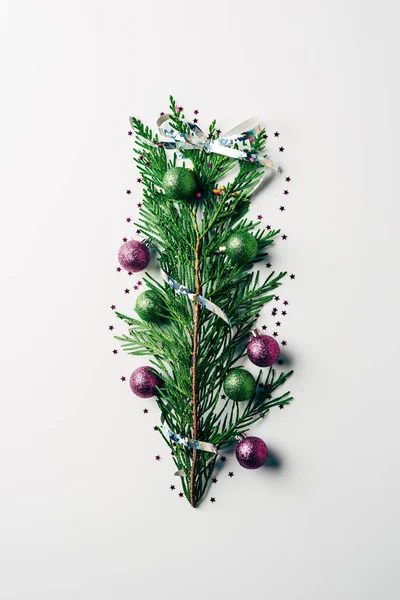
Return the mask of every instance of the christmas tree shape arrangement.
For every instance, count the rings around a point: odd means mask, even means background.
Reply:
[[[258,311],[275,297],[274,291],[287,273],[271,273],[262,283],[255,265],[264,259],[279,230],[264,231],[246,217],[252,193],[271,164],[265,153],[266,134],[264,129],[254,127],[222,138],[212,122],[206,136],[195,124],[186,122],[182,110],[170,97],[170,114],[158,120],[167,128],[159,130],[169,138],[163,141],[138,119],[131,118],[135,139],[134,157],[143,185],[143,203],[137,224],[145,241],[129,240],[119,250],[119,262],[127,271],[136,272],[146,268],[150,259],[149,246],[155,250],[160,268],[160,282],[146,273],[144,280],[148,288],[137,297],[134,317],[116,313],[127,324],[127,334],[117,337],[125,351],[132,355],[149,356],[149,365],[137,368],[129,379],[132,391],[142,398],[154,396],[161,413],[160,433],[169,447],[182,483],[183,493],[192,506],[196,507],[206,492],[219,451],[237,442],[236,457],[244,468],[258,468],[266,461],[268,448],[260,438],[246,435],[251,425],[265,416],[272,407],[285,405],[292,399],[289,392],[277,392],[292,372],[277,374],[272,366],[279,357],[279,346],[275,339],[254,329]],[[244,357],[261,368],[256,379],[246,368],[239,365]],[[238,166],[238,173],[229,184],[219,186],[218,181]]]

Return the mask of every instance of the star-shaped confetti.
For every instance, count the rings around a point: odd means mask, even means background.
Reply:
[[[234,474],[231,470],[228,474],[228,475],[231,479],[234,475]]]
[[[216,501],[215,497],[211,497],[210,500],[210,502],[214,503]]]

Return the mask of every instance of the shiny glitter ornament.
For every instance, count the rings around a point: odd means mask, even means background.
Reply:
[[[142,398],[148,398],[154,396],[157,392],[157,387],[161,387],[162,381],[155,370],[148,366],[143,366],[138,368],[131,374],[130,381],[130,386],[133,393]]]
[[[268,455],[268,450],[267,446],[263,440],[255,436],[249,436],[241,440],[236,447],[236,458],[241,466],[247,469],[256,469],[261,467],[267,459]]]
[[[188,199],[194,196],[196,189],[196,184],[193,172],[183,167],[171,167],[166,173],[163,179],[162,186],[165,192],[167,198],[171,199],[184,200]]]
[[[260,335],[256,334],[247,346],[247,354],[250,361],[254,364],[261,367],[270,366],[277,361],[280,353],[280,348],[275,338],[267,335]]]
[[[135,310],[142,319],[147,322],[155,322],[161,320],[163,316],[163,305],[160,297],[155,291],[151,290],[147,290],[138,295],[135,306]]]
[[[256,383],[254,377],[250,372],[240,368],[234,368],[229,371],[224,382],[224,390],[226,394],[231,400],[238,401],[243,401],[250,400],[254,393],[256,388]]]
[[[238,232],[232,234],[228,239],[226,244],[225,251],[231,261],[239,265],[244,265],[254,259],[257,254],[258,248],[258,244],[256,238],[251,234],[247,232]]]
[[[126,270],[133,273],[138,272],[146,268],[150,260],[150,252],[148,247],[143,242],[134,240],[129,240],[120,247],[118,254],[118,259],[121,266]]]

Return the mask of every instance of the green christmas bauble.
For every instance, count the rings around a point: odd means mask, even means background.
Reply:
[[[196,189],[196,184],[193,172],[183,167],[174,167],[169,169],[164,176],[162,186],[166,194],[167,198],[183,200],[188,199],[194,196]]]
[[[243,265],[254,259],[257,254],[258,248],[258,243],[255,237],[251,234],[247,232],[238,232],[232,234],[228,239],[226,245],[226,253],[231,261],[239,265]]]
[[[226,394],[231,400],[240,401],[250,400],[254,393],[256,388],[256,383],[254,377],[250,372],[240,368],[234,368],[229,371],[224,382],[224,390]]]
[[[147,290],[138,295],[135,306],[135,309],[137,313],[144,321],[149,322],[154,322],[159,321],[162,317],[163,309],[163,305],[161,300],[157,293],[152,290]]]

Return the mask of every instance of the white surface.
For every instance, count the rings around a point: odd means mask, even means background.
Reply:
[[[398,17],[395,2],[254,1],[250,2],[59,2],[1,2],[1,246],[2,362],[0,440],[0,598],[23,600],[127,600],[133,598],[270,598],[274,600],[397,599],[400,593],[398,569],[399,465],[399,388],[398,181],[399,96],[397,87]],[[286,280],[281,296],[290,299],[288,314],[282,326],[296,371],[289,387],[297,398],[290,408],[274,411],[257,430],[281,459],[281,468],[247,473],[229,459],[235,478],[222,474],[213,492],[218,500],[194,511],[170,489],[173,465],[152,426],[158,421],[151,401],[149,415],[118,378],[131,372],[133,360],[125,355],[112,356],[110,303],[129,308],[135,295],[123,296],[129,277],[115,272],[117,250],[122,236],[132,232],[124,218],[135,215],[140,192],[132,162],[127,118],[132,112],[154,125],[159,111],[167,109],[170,92],[184,105],[188,117],[199,107],[202,126],[215,116],[224,130],[255,114],[280,131],[292,187],[285,213],[279,213],[280,198],[267,189],[254,202],[254,213],[283,228],[289,237],[274,250],[274,265],[294,271],[296,281]]]

